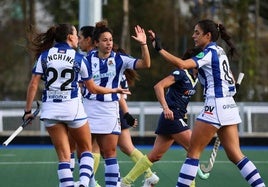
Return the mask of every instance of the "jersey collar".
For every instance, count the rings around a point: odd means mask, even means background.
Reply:
[[[66,42],[62,42],[61,43],[57,43],[56,42],[55,47],[60,47],[72,49]]]

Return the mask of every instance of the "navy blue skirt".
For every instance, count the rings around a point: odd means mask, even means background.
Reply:
[[[162,112],[158,121],[158,125],[156,130],[155,133],[156,134],[174,134],[179,133],[186,130],[190,129],[190,128],[185,121],[186,121],[184,118],[185,115],[184,114],[180,114],[178,110],[175,109],[171,111],[173,111],[174,119],[174,120],[165,119],[164,114],[163,112]]]

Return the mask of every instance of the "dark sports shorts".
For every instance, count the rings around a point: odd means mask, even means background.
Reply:
[[[174,120],[165,119],[164,114],[163,112],[162,112],[158,121],[158,125],[156,130],[155,133],[156,134],[174,134],[179,133],[186,130],[189,130],[190,128],[185,121],[186,120],[181,117],[185,115],[180,115],[178,110],[174,109],[174,110],[172,109],[174,117]]]
[[[131,126],[128,125],[126,120],[123,118],[123,114],[122,110],[119,110],[120,118],[121,126],[121,130],[130,128]]]

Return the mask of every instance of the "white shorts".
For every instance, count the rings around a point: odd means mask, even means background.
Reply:
[[[119,105],[118,101],[114,101],[104,102],[93,100],[89,100],[85,98],[83,101],[84,107],[87,114],[91,131],[92,134],[120,134],[121,132],[121,127],[119,113]]]
[[[60,102],[44,102],[42,103],[41,114],[41,120],[46,119],[54,120],[71,121],[88,118],[87,117],[82,102],[83,101],[79,98],[75,98],[73,99],[68,101]]]
[[[45,127],[51,127],[59,123],[65,124],[66,125],[70,128],[79,128],[84,125],[86,124],[87,120],[87,118],[84,118],[86,119],[82,119],[73,121],[67,121],[51,120],[47,119],[43,120],[44,122]]]
[[[222,126],[231,125],[241,123],[241,119],[240,117],[238,108],[233,98],[234,97],[224,97],[222,98],[206,98],[205,104],[203,109],[197,118],[197,120],[203,121],[211,124],[218,128]]]

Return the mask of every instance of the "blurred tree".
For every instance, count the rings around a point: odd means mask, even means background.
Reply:
[[[44,0],[39,0],[39,2],[43,4],[46,11],[48,11],[53,17],[53,21],[56,23],[70,23],[76,26],[80,25],[79,24],[78,14],[79,6],[79,0],[70,0],[66,1],[62,0],[50,0],[42,1]]]
[[[268,66],[265,59],[268,52],[266,45],[268,37],[267,33],[268,3],[264,0],[247,0],[243,1],[235,0],[207,0],[197,1],[175,0],[165,1],[153,0],[149,1],[139,0],[125,0],[128,4],[128,11],[123,9],[123,1],[113,0],[108,0],[107,5],[103,5],[103,17],[109,21],[109,27],[113,29],[115,43],[120,44],[127,44],[123,47],[128,49],[130,54],[136,57],[140,57],[140,46],[130,37],[134,32],[134,26],[138,24],[142,26],[145,30],[154,29],[163,41],[163,45],[167,50],[176,55],[181,56],[186,48],[193,46],[192,35],[193,27],[197,20],[207,18],[224,23],[237,45],[240,54],[239,58],[232,59],[231,63],[236,77],[241,70],[245,73],[245,79],[238,97],[238,101],[263,101],[268,99],[268,80],[264,78],[267,74]],[[0,83],[1,88],[0,95],[0,99],[24,100],[33,62],[31,57],[27,52],[26,28],[31,24],[35,25],[42,29],[48,27],[41,21],[35,22],[41,13],[47,12],[50,14],[44,14],[43,19],[50,17],[52,18],[51,23],[68,22],[78,26],[78,14],[79,0],[73,0],[66,1],[62,0],[48,0],[44,1],[38,0],[0,0],[0,14],[1,18],[0,27],[0,33],[2,36],[0,48],[0,72],[1,70]],[[149,39],[148,44],[151,53],[152,65],[151,69],[137,71],[141,76],[141,81],[137,82],[135,87],[131,88],[132,94],[129,99],[135,101],[156,101],[153,89],[154,84],[164,77],[168,75],[174,67],[167,63],[163,62],[163,58],[152,49]],[[200,90],[193,100],[198,101],[202,101],[202,93]],[[129,27],[126,24],[127,14]],[[39,10],[34,9],[38,4]],[[129,29],[128,34],[125,30]]]
[[[32,66],[29,62],[29,56],[26,49],[27,44],[26,35],[26,30],[25,25],[29,24],[33,20],[34,14],[34,0],[11,0],[9,1],[5,0],[1,0],[2,13],[4,18],[1,23],[0,32],[1,36],[6,36],[1,38],[0,55],[1,70],[0,85],[1,88],[0,97],[1,100],[17,100],[25,98],[26,88],[26,82],[28,82],[31,66]],[[7,15],[12,15],[9,17],[5,16]]]

